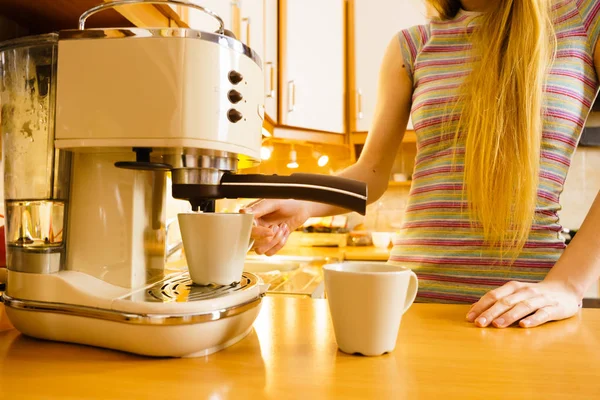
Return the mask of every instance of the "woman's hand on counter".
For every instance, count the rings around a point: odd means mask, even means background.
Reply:
[[[309,206],[307,202],[292,200],[270,200],[263,199],[250,204],[240,211],[243,213],[252,213],[258,226],[253,227],[251,236],[255,241],[253,248],[257,254],[271,256],[277,253],[285,244],[290,234],[304,223],[310,216]]]
[[[467,320],[481,327],[487,326],[506,327],[518,321],[521,327],[534,327],[549,321],[565,319],[570,317],[577,313],[586,290],[593,281],[597,280],[600,273],[600,249],[598,245],[599,237],[597,227],[600,222],[600,191],[579,231],[567,247],[559,259],[543,281],[539,283],[531,283],[511,282],[489,292],[473,305],[467,316]]]
[[[566,284],[560,281],[543,281],[539,283],[510,282],[489,292],[473,305],[467,314],[467,320],[479,327],[486,327],[490,325],[499,328],[507,327],[517,322],[524,328],[529,328],[541,325],[547,322],[569,318],[577,313],[581,303],[581,299],[576,292]]]

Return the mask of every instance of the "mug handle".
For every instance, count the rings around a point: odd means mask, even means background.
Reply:
[[[416,298],[418,290],[418,279],[416,275],[413,271],[410,271],[410,277],[405,304],[402,314],[406,313],[406,312],[410,307],[413,303]]]

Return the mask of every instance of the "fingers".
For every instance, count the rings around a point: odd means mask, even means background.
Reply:
[[[272,248],[278,241],[281,236],[279,226],[273,226],[273,227],[266,228],[271,230],[271,236],[267,236],[260,238],[255,238],[253,249],[257,255],[261,255]]]
[[[472,306],[466,318],[480,327],[492,325],[498,328],[504,328],[518,322],[521,327],[526,328],[538,326],[547,322],[571,317],[577,313],[581,300],[578,294],[570,289],[565,285],[554,285],[545,282],[537,283],[528,283],[510,282],[505,285],[488,293]]]
[[[266,256],[272,256],[274,255],[285,245],[290,234],[290,230],[289,230],[286,225],[284,229],[285,232],[281,241],[264,254],[268,255]]]
[[[506,297],[498,301],[485,311],[478,317],[474,321],[476,326],[481,327],[485,327],[487,326],[498,317],[513,307],[505,301],[503,301],[509,297]]]
[[[559,311],[557,306],[547,306],[537,310],[535,314],[520,321],[519,325],[523,328],[530,328],[535,327],[556,319],[555,315]]]
[[[522,301],[538,296],[538,292],[533,286],[524,286],[513,294],[498,299],[489,309],[485,311],[475,320],[475,324],[480,327],[485,327],[489,325],[502,315],[513,308],[517,304]],[[493,325],[499,327],[496,323]],[[499,321],[502,326],[502,321]],[[515,322],[513,321],[509,323]]]
[[[524,283],[512,281],[500,287],[489,292],[473,305],[467,314],[467,320],[471,322],[475,321],[480,315],[494,305],[501,299],[510,295],[526,285]],[[484,321],[488,323],[492,321]]]
[[[266,240],[270,240],[275,236],[275,232],[272,228],[259,225],[255,225],[257,226],[253,226],[251,233],[251,238],[255,240],[255,242],[257,241]]]
[[[556,303],[551,300],[546,296],[541,295],[536,297],[526,299],[518,303],[510,310],[493,321],[495,327],[501,328],[509,326],[527,316],[543,308],[554,306]]]
[[[257,199],[259,200],[255,200],[247,204],[243,207],[240,210],[241,213],[245,213],[245,210],[249,209],[256,204],[264,200],[265,199]]]
[[[259,200],[243,208],[240,212],[245,213],[249,213],[254,214],[256,220],[257,219],[263,217],[263,216],[278,210],[280,207],[280,202],[277,200],[266,200],[262,199],[264,200]]]
[[[269,256],[274,254],[283,247],[289,235],[289,229],[285,223],[281,226],[272,227],[274,232],[275,232],[275,236],[270,240],[264,240],[257,244],[255,242],[255,252],[260,255],[265,254]]]

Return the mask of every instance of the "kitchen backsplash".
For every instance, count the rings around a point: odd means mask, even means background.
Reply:
[[[377,231],[397,231],[401,225],[409,193],[409,187],[390,187],[382,197],[375,203],[368,206],[366,215],[364,219],[364,225],[366,229]]]
[[[314,146],[303,143],[298,143],[293,145],[279,142],[266,141],[262,146],[269,156],[268,159],[263,159],[257,167],[252,168],[241,171],[243,173],[277,174],[286,175],[298,172],[307,173],[332,174],[350,165],[351,155],[349,148],[345,146],[326,145]],[[295,151],[295,160],[297,163],[297,168],[289,168],[291,150]],[[326,164],[321,166],[318,164],[320,156],[326,156],[328,160]]]
[[[581,225],[585,217],[600,189],[600,148],[594,147],[581,147],[576,150],[561,198],[562,209],[559,214],[563,227],[570,229],[578,229]]]

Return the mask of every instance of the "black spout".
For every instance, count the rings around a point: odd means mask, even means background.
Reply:
[[[201,211],[206,213],[211,212],[215,212],[216,200],[210,199],[206,199],[190,198],[189,200],[193,211]]]

